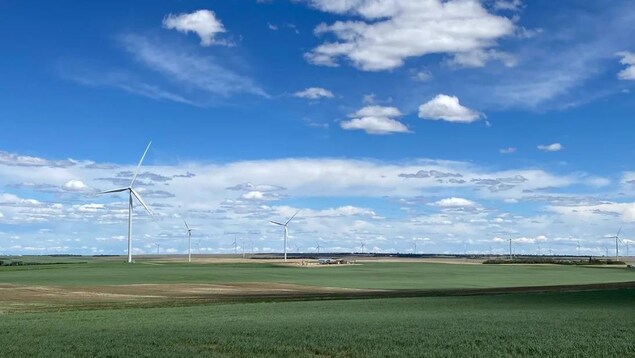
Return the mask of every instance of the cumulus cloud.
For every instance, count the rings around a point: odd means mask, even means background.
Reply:
[[[322,98],[333,98],[334,96],[332,92],[326,89],[318,87],[311,87],[304,90],[293,93],[295,97],[311,99],[316,100]]]
[[[458,98],[454,96],[450,96],[443,94],[439,94],[429,101],[423,104],[419,108],[419,118],[433,120],[442,120],[450,122],[463,123],[471,123],[485,116],[481,113],[461,105]]]
[[[420,170],[413,174],[409,173],[403,173],[399,174],[399,177],[406,178],[436,178],[434,179],[443,178],[459,178],[463,176],[458,173],[452,173],[444,172],[436,170]]]
[[[0,165],[14,166],[37,167],[70,167],[75,165],[76,163],[70,159],[64,160],[49,160],[37,157],[24,155],[20,155],[13,153],[2,151],[0,151]]]
[[[224,252],[230,244],[218,239],[224,231],[247,232],[262,230],[257,234],[250,234],[256,247],[279,252],[280,231],[265,225],[270,218],[287,218],[300,209],[299,224],[293,232],[299,245],[306,247],[318,240],[325,247],[347,248],[362,238],[371,246],[400,251],[411,246],[413,237],[429,237],[439,244],[430,243],[430,252],[443,252],[452,249],[451,242],[458,237],[466,240],[491,238],[491,233],[509,226],[530,237],[548,233],[578,234],[592,242],[605,225],[606,220],[635,220],[635,211],[628,204],[609,201],[611,187],[598,194],[593,184],[602,182],[584,173],[554,174],[538,169],[514,169],[499,171],[467,162],[420,159],[397,161],[303,158],[211,163],[184,162],[165,165],[145,165],[141,173],[148,173],[137,188],[156,213],[154,220],[139,210],[135,219],[135,237],[140,249],[151,240],[162,239],[162,247],[183,248],[181,216],[186,215],[199,229],[202,252]],[[12,236],[20,235],[25,247],[68,247],[67,252],[93,254],[103,250],[107,253],[121,253],[126,247],[113,240],[99,241],[95,238],[111,238],[126,233],[127,205],[124,195],[91,197],[79,195],[50,195],[40,193],[40,188],[56,187],[61,191],[64,183],[81,178],[82,183],[91,188],[101,184],[98,179],[134,170],[135,164],[118,164],[117,170],[97,163],[92,170],[85,167],[91,161],[76,161],[76,165],[69,167],[25,167],[0,165],[0,190],[19,190],[20,196],[7,192],[0,195],[0,210],[3,215],[3,233],[9,242]],[[625,174],[617,189],[629,195],[630,182],[635,176]],[[397,109],[359,110],[360,114],[396,115]],[[273,199],[283,196],[294,203],[294,207],[278,205]],[[10,185],[17,183],[40,183],[13,189]],[[552,210],[548,206],[574,206],[560,211]],[[189,172],[188,179],[174,177]],[[29,191],[35,192],[33,197],[23,196]],[[13,253],[28,252],[16,247]],[[526,208],[528,201],[533,209],[528,213]],[[590,189],[584,200],[578,198]],[[620,196],[620,200],[628,201],[628,196]],[[40,228],[52,230],[43,233]]]
[[[167,29],[174,29],[182,33],[195,32],[200,38],[202,46],[209,46],[219,42],[214,39],[217,34],[225,32],[224,27],[220,20],[218,20],[214,12],[209,10],[200,10],[190,13],[186,13],[175,15],[170,13],[163,21],[163,26]]]
[[[0,205],[23,206],[38,206],[42,203],[34,199],[27,199],[21,198],[16,195],[8,193],[0,193]]]
[[[363,130],[369,134],[383,135],[397,133],[405,133],[409,132],[408,128],[400,122],[394,119],[403,115],[397,108],[373,105],[375,106],[367,106],[350,115],[351,120],[343,121],[340,124],[341,128],[347,130]]]
[[[85,191],[89,189],[89,187],[81,181],[79,180],[70,180],[63,185],[63,189],[69,191]]]
[[[419,71],[415,71],[412,76],[413,79],[417,81],[424,82],[430,81],[429,80],[433,77],[430,71],[425,70],[421,70]]]
[[[520,10],[522,8],[523,4],[521,0],[496,0],[493,6],[495,10],[499,10],[516,11]]]
[[[485,53],[496,45],[496,40],[513,34],[515,27],[514,22],[505,17],[490,13],[476,0],[452,0],[448,1],[434,0],[397,0],[391,1],[357,0],[353,1],[309,0],[312,6],[324,12],[355,16],[355,21],[338,21],[330,25],[323,23],[316,27],[315,34],[320,35],[329,33],[334,35],[338,41],[324,43],[305,54],[305,58],[314,65],[337,66],[340,58],[346,58],[357,68],[367,71],[387,70],[402,66],[406,58],[423,56],[429,54],[448,54],[455,57],[455,61],[460,62],[462,57],[474,53]]]
[[[620,63],[627,67],[618,73],[618,78],[622,80],[635,80],[635,53],[625,51],[619,52],[616,54],[621,57]]]
[[[553,144],[543,145],[538,145],[537,148],[538,149],[542,151],[549,152],[554,152],[559,151],[564,148],[563,147],[560,143],[551,143]]]
[[[475,202],[464,198],[454,197],[442,199],[432,204],[442,208],[471,208],[477,206]]]

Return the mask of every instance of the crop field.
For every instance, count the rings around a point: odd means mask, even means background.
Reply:
[[[545,265],[467,265],[407,262],[365,262],[361,265],[315,268],[260,262],[190,264],[152,260],[126,265],[116,260],[96,259],[75,259],[52,265],[0,267],[0,344],[3,356],[194,356],[328,356],[337,357],[376,356],[634,356],[635,349],[635,271],[624,267],[588,267]]]

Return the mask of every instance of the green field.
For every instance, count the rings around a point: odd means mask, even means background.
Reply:
[[[0,344],[3,356],[187,356],[204,355],[218,357],[263,356],[312,357],[318,356],[361,357],[417,356],[455,356],[474,357],[515,356],[626,357],[635,355],[635,290],[466,297],[431,297],[423,298],[228,304],[172,308],[132,309],[20,314],[0,316]]]
[[[635,356],[635,283],[635,271],[621,267],[589,267],[546,265],[468,265],[394,262],[320,268],[291,267],[265,263],[186,264],[149,261],[128,265],[114,260],[84,259],[87,263],[8,267],[0,267],[0,353],[4,356],[212,356],[216,357],[265,356],[303,357],[474,356],[564,356],[575,357],[608,356],[624,357]],[[165,290],[178,290],[183,285],[245,284],[256,282],[265,287],[285,283],[300,287],[331,287],[385,290],[396,297],[388,298],[327,300],[309,296],[294,301],[275,299],[259,300],[253,296],[248,300],[196,300],[159,300],[143,309],[112,302],[91,307],[90,298],[64,307],[40,305],[28,312],[2,309],[2,302],[9,307],[23,304],[36,289],[63,288],[71,292],[129,285],[143,287],[152,284],[162,285]],[[468,293],[475,289],[562,285],[577,285],[622,282],[625,288],[577,292],[575,287],[566,292],[528,293],[399,298],[397,293],[408,290],[441,290],[463,290]],[[10,293],[20,289],[27,293],[17,302],[11,302]]]
[[[422,263],[369,263],[339,267],[314,268],[292,267],[262,263],[218,264],[195,264],[148,262],[128,265],[117,262],[96,260],[85,264],[24,266],[0,268],[0,283],[50,285],[112,285],[135,284],[271,282],[318,286],[376,289],[425,289],[511,287],[635,281],[635,271],[617,267],[589,267],[546,265],[469,265]]]

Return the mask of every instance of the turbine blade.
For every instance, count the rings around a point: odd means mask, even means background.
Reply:
[[[183,218],[184,223],[188,231],[192,231],[191,230],[185,219]]]
[[[140,196],[134,189],[130,188],[130,191],[134,196],[142,205],[148,212],[150,215],[154,216],[153,212],[151,210],[145,203],[141,198]]]
[[[619,237],[619,235],[621,231],[623,226],[620,226],[620,227],[616,235],[616,237]]]
[[[294,217],[295,219],[296,215],[301,211],[299,210],[284,224],[287,225]]]
[[[127,190],[130,188],[121,188],[117,189],[114,189],[100,192],[99,194],[113,193],[122,192]]]
[[[285,226],[285,224],[279,223],[280,222],[270,221],[270,223],[282,226]]]
[[[139,162],[137,167],[130,185],[131,188],[135,182],[139,172],[139,170],[146,155],[149,149],[152,142],[150,141],[145,150]]]

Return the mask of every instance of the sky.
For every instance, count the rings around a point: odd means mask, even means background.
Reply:
[[[128,186],[147,143],[152,142],[134,187],[155,214],[151,217],[138,202],[134,202],[133,253],[187,253],[187,240],[183,218],[194,228],[193,253],[278,252],[283,250],[282,230],[268,221],[282,221],[301,211],[289,225],[289,251],[361,251],[415,253],[507,253],[510,238],[518,254],[615,255],[615,234],[621,226],[621,253],[635,242],[635,38],[635,5],[632,1],[538,0],[344,0],[70,1],[45,2],[6,0],[0,2],[0,227],[0,254],[126,254],[127,194],[98,194],[105,190]]]

